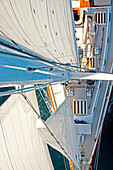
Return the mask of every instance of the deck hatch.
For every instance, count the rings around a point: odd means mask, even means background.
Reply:
[[[74,114],[79,114],[80,115],[87,114],[87,99],[74,99],[73,102],[73,108]]]
[[[96,58],[95,57],[91,58],[93,57],[87,57],[87,68],[88,68],[92,69],[90,68],[95,69],[96,67]]]
[[[106,12],[104,11],[102,12],[95,12],[94,14],[95,18],[94,16],[96,22],[97,22],[98,25],[106,25]]]

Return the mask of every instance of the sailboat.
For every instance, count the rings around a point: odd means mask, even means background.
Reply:
[[[103,1],[101,0],[43,0],[22,0],[18,1],[12,0],[1,0],[0,3],[0,170],[22,169],[33,170],[50,170],[55,169],[48,147],[49,145],[66,157],[69,161],[71,170],[93,169],[94,158],[96,157],[96,163],[94,169],[96,169],[98,164],[99,149],[103,125],[105,117],[109,104],[112,93],[113,68],[112,45],[112,10],[113,6],[110,0]],[[87,36],[87,16],[91,16],[98,26],[97,36],[95,37],[94,56],[91,55],[91,43]],[[36,90],[38,89],[49,111],[49,115],[46,120],[41,114],[42,110],[40,109],[39,102],[36,95]],[[45,87],[47,91],[43,91]],[[45,94],[47,94],[49,99]]]

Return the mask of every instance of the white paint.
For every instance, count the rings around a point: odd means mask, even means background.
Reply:
[[[80,1],[79,0],[77,1],[72,1],[72,8],[80,8]]]

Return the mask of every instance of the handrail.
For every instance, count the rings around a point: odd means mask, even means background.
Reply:
[[[105,68],[104,64],[106,57],[107,59],[108,51],[109,43],[108,38],[108,34],[110,38],[110,31],[111,25],[111,21],[109,21],[109,12],[111,12],[111,7],[107,7],[108,10],[107,15],[108,13],[107,18],[108,23],[107,21],[106,35],[105,45],[106,49],[105,48],[102,61],[102,65],[101,63],[102,67],[100,67],[100,71],[102,71],[103,69],[103,72]],[[96,93],[96,95],[94,99],[96,100],[94,101],[93,102],[92,110],[91,114],[94,114],[95,113],[94,110],[95,105],[97,104],[99,99],[99,95],[100,91],[97,90]],[[98,90],[101,82],[102,81],[99,81],[98,84],[97,88]]]
[[[100,124],[102,120],[101,121],[102,117],[103,114],[102,113],[104,113],[106,109],[107,105],[105,104],[108,103],[108,99],[106,102],[106,98],[108,91],[110,81],[108,81],[106,91],[104,97],[104,101],[101,108],[101,112],[99,113],[101,113],[99,118],[97,129],[96,133],[95,134],[95,140],[97,138],[99,129],[100,129],[101,124]],[[112,73],[113,69],[113,63],[112,66],[110,73]],[[109,92],[110,90],[111,92],[112,86],[111,84]],[[110,95],[110,94],[109,93],[109,95]],[[103,117],[104,117],[105,116],[103,116]]]
[[[103,101],[103,105],[101,109],[99,120],[99,121],[97,128],[95,135],[95,138],[93,139],[95,139],[92,145],[92,149],[90,151],[89,156],[91,153],[92,157],[91,155],[89,162],[89,165],[92,159],[93,153],[94,155],[95,148],[97,144],[98,140],[97,140],[99,136],[100,133],[98,132],[100,132],[102,128],[105,115],[107,107],[108,101],[107,99],[106,106],[105,107],[104,106],[104,102]],[[113,85],[112,84],[109,91],[109,95],[110,95],[112,88]],[[104,110],[103,116],[101,119],[103,109],[103,107],[106,108]],[[108,88],[106,88],[105,98],[104,96],[105,100],[106,98],[106,94],[108,91],[107,92]],[[113,72],[113,63],[112,65],[111,72]],[[109,80],[107,85],[109,86]],[[100,119],[101,120],[101,124],[99,124],[100,123]]]
[[[102,106],[99,119],[97,129],[95,135],[95,139],[97,139],[99,135],[99,131],[101,130],[104,119],[105,114],[107,107],[108,100],[106,103],[106,106],[103,114],[103,118],[101,118],[104,105],[106,97],[106,93],[108,92],[107,89],[108,91],[109,80],[107,86],[106,91],[104,97],[104,101]],[[108,49],[109,45],[108,36],[108,34],[110,38],[111,21],[109,19],[109,11],[111,14],[111,6],[106,8],[108,8],[108,13],[107,20],[108,18],[107,22],[108,20],[107,24],[106,37],[106,49],[105,49],[103,58],[106,59],[108,54]],[[97,104],[99,99],[99,93],[97,89],[96,95],[97,97],[95,97],[95,101],[93,104],[91,115],[92,114],[96,113],[94,111],[95,102]],[[97,140],[95,140],[90,151],[89,156],[90,154],[93,155],[94,153],[97,142]],[[102,67],[100,67],[100,71],[104,70],[105,68],[104,64],[103,64],[105,60],[103,60],[102,63]],[[98,84],[98,88],[99,88],[101,81],[99,81]],[[92,159],[92,157],[91,155],[89,162],[90,163]],[[101,127],[100,125],[100,121],[102,122]],[[112,71],[113,66],[112,64],[111,73]],[[111,88],[110,91],[111,93]],[[98,96],[97,95],[98,93]]]

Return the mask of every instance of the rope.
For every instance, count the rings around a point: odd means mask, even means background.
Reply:
[[[70,65],[69,63],[64,64],[62,63],[54,62],[50,61],[52,62],[46,60],[46,62],[47,62],[49,63],[53,65],[51,66],[37,67],[28,67],[29,72],[31,68],[32,71],[48,68],[50,68],[50,71],[54,70],[52,69],[58,67],[66,70],[75,69],[81,69],[87,71],[92,71],[92,69],[86,68],[75,66]],[[35,56],[34,58],[27,56],[29,57],[25,56],[21,55],[23,54],[18,55],[20,54],[11,53],[2,51],[0,51],[1,54],[9,55],[23,58],[35,60],[44,61],[40,59]],[[110,73],[108,72],[96,71],[96,73]],[[70,70],[73,71],[77,71],[75,70]],[[103,59],[101,60],[105,60],[107,59]],[[75,64],[77,64],[76,62]]]
[[[42,119],[41,120],[45,126],[46,128],[54,139],[60,147],[64,152],[69,159],[69,161],[70,159],[73,164],[74,164],[73,160],[72,160],[65,150],[55,136],[48,127],[39,114],[35,109],[32,104],[28,98],[25,94],[21,94],[30,106],[36,114],[38,117],[38,119]]]
[[[4,92],[2,92],[1,91],[0,96],[5,96],[13,94],[20,94],[24,92],[27,92],[32,91],[38,89],[43,86],[44,87],[46,87],[46,85],[51,84],[54,82],[50,82],[52,83],[47,83],[42,85],[38,85],[34,86],[36,85],[29,87],[16,90],[12,90]]]

